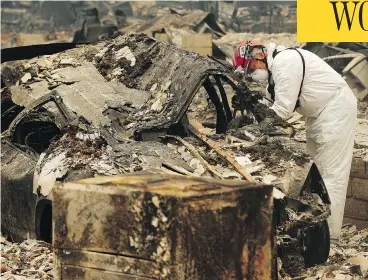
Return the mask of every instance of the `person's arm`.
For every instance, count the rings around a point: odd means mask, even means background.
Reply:
[[[300,55],[294,50],[286,50],[276,56],[273,62],[272,69],[272,74],[275,85],[275,102],[271,108],[276,112],[276,114],[284,120],[290,118],[293,113],[298,97],[302,79],[303,73],[303,64]]]

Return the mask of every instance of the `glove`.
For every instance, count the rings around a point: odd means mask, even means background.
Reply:
[[[238,110],[240,109],[240,96],[238,94],[234,94],[231,100],[232,106],[233,109]]]
[[[243,78],[244,72],[244,70],[240,67],[238,67],[234,72],[235,75],[239,78]]]

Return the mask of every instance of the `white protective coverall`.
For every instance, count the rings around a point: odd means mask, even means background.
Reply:
[[[328,220],[331,239],[339,239],[342,225],[349,177],[352,161],[357,113],[357,99],[343,78],[332,68],[318,56],[306,50],[298,49],[305,59],[305,75],[297,112],[306,117],[307,150],[320,171],[331,200],[331,215]],[[285,50],[281,52],[273,59],[272,54],[277,45],[271,43],[268,47],[268,65],[275,87],[275,100],[271,108],[284,120],[291,118],[298,96],[303,74],[303,66],[301,57],[296,50]],[[286,48],[282,46],[277,46],[278,51]]]

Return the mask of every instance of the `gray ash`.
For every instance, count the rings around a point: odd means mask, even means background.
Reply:
[[[297,165],[302,166],[309,161],[308,155],[304,153],[300,154],[293,153],[293,152],[283,146],[279,140],[268,143],[262,145],[258,145],[250,147],[241,147],[242,152],[246,154],[248,153],[252,156],[251,161],[255,160],[262,159],[266,166],[269,167],[276,166],[280,164],[280,159],[284,159],[286,161],[294,160]]]

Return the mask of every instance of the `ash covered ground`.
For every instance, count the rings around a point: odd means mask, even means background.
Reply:
[[[342,230],[342,237],[339,243],[331,245],[330,256],[326,264],[302,270],[299,277],[290,277],[283,271],[281,262],[279,262],[280,274],[280,278],[285,280],[296,279],[314,280],[331,279],[344,279],[348,280],[359,279],[367,279],[368,275],[368,229],[358,231],[354,225],[346,224]],[[32,240],[27,240],[21,243],[13,243],[8,241],[2,235],[1,240],[1,279],[8,280],[54,279],[53,274],[53,254],[51,245],[42,241]]]

